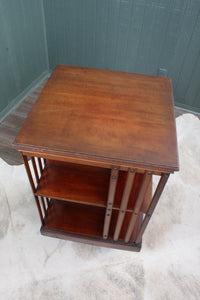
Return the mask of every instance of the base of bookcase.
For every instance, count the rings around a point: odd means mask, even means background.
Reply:
[[[94,245],[114,248],[127,250],[134,251],[140,251],[141,247],[141,244],[136,244],[133,242],[125,243],[124,239],[131,216],[130,212],[127,213],[124,222],[118,241],[114,241],[113,238],[116,223],[118,215],[118,211],[114,210],[113,209],[110,227],[109,236],[107,239],[103,239],[103,228],[105,216],[106,209],[102,207],[98,207],[85,205],[64,201],[53,199],[51,199],[45,218],[43,220],[43,224],[41,228],[41,234],[53,237],[86,243]],[[138,218],[136,225],[134,233],[137,235],[138,234],[142,219],[142,214]]]
[[[92,237],[88,237],[78,234],[71,233],[60,230],[50,229],[43,226],[42,226],[40,230],[41,234],[50,237],[52,237],[67,240],[83,243],[99,246],[111,248],[126,250],[139,252],[141,249],[141,243],[136,245],[135,243],[124,243],[119,241],[115,242],[112,240],[105,240],[98,238]]]

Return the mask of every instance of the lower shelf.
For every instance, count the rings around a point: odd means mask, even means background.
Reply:
[[[100,207],[91,206],[83,205],[78,204],[64,201],[56,200],[51,200],[50,208],[48,209],[47,216],[44,221],[43,227],[55,230],[60,230],[72,233],[78,233],[91,236],[98,237],[102,237],[103,226],[105,213],[105,209]]]
[[[124,243],[123,241],[129,222],[132,213],[127,213],[126,220],[122,229],[120,236],[120,240],[116,242],[113,241],[112,238],[118,214],[116,211],[113,211],[110,229],[109,239],[105,240],[102,238],[104,221],[105,215],[105,208],[92,206],[83,205],[57,200],[51,200],[51,204],[48,210],[47,216],[44,220],[44,224],[41,228],[41,233],[44,235],[76,241],[102,246],[135,251],[139,251],[141,247],[140,245],[136,245],[133,243]],[[140,230],[139,229],[139,221],[136,227],[136,231]]]

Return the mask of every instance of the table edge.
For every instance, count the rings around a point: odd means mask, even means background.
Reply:
[[[170,165],[156,165],[151,163],[137,162],[139,161],[129,160],[124,160],[117,158],[117,159],[106,157],[94,155],[90,155],[83,153],[79,153],[67,151],[53,150],[40,147],[19,144],[14,142],[13,144],[12,144],[15,149],[21,152],[27,152],[33,155],[37,155],[37,154],[41,156],[41,154],[45,155],[51,155],[66,158],[66,157],[74,159],[78,159],[83,161],[87,160],[88,161],[95,161],[104,164],[104,163],[112,165],[123,166],[125,166],[131,168],[140,168],[148,170],[148,169],[158,171],[170,173],[175,173],[173,172],[179,171],[179,162],[175,165],[174,166]]]

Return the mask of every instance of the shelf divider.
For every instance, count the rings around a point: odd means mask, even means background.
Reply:
[[[124,189],[119,213],[115,230],[114,235],[114,241],[117,241],[119,237],[121,229],[125,215],[125,213],[127,206],[133,183],[135,175],[135,170],[130,170],[129,169],[128,174],[126,181],[125,187]]]
[[[112,168],[110,177],[109,190],[108,195],[107,206],[104,223],[103,235],[103,239],[107,239],[108,237],[109,230],[112,213],[113,204],[116,190],[117,183],[119,171],[119,168],[117,167],[113,167],[115,168]]]

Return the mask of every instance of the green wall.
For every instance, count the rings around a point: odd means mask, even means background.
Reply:
[[[57,64],[76,65],[134,72],[156,75],[166,75],[172,78],[176,105],[200,112],[200,0],[194,0],[126,0],[44,0],[44,7],[47,31],[48,51],[51,70]]]
[[[0,120],[29,92],[32,87],[46,76],[49,70],[48,60],[52,70],[56,64],[76,65],[157,75],[166,75],[172,78],[176,105],[193,111],[200,112],[200,0],[57,0],[0,0]]]
[[[40,78],[41,80],[48,68],[47,51],[45,41],[45,31],[42,4],[42,0],[0,0],[0,119],[6,115],[12,107],[14,107],[23,95],[24,91],[28,91],[31,86],[37,83]]]

